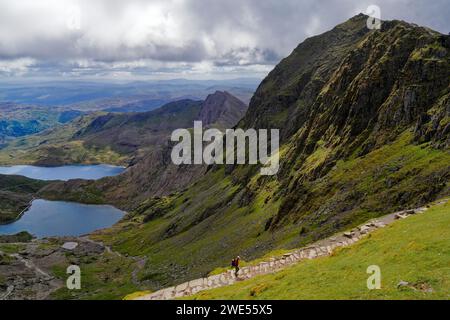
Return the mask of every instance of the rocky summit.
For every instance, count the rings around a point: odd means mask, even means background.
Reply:
[[[227,92],[216,91],[214,94],[210,94],[202,104],[198,119],[205,125],[215,124],[217,126],[221,126],[224,128],[231,128],[235,126],[244,115],[248,107],[241,101],[229,93]]]

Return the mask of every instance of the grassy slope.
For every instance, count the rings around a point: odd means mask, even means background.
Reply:
[[[303,182],[303,188],[308,190],[308,196],[302,212],[298,212],[294,219],[284,222],[289,225],[296,222],[309,230],[314,230],[316,239],[333,233],[337,226],[355,226],[369,219],[397,210],[407,207],[416,207],[433,200],[440,191],[442,197],[449,192],[448,186],[450,155],[449,151],[435,149],[428,144],[417,145],[411,143],[412,137],[411,131],[407,130],[397,138],[397,140],[361,157],[356,154],[345,160],[338,161],[335,166],[324,178]],[[330,151],[319,148],[306,160],[301,172],[293,172],[293,175],[302,174],[321,165],[321,161],[325,159],[323,155]],[[290,246],[302,245],[309,235],[307,231],[299,240],[297,227],[290,231]]]
[[[272,275],[261,276],[230,286],[203,292],[191,298],[196,299],[450,299],[450,234],[450,203],[446,204],[434,206],[427,212],[394,223],[383,229],[377,230],[368,237],[350,247],[339,249],[332,256],[303,262]],[[383,287],[379,290],[367,290],[366,283],[368,276],[366,270],[369,265],[378,265],[381,269]],[[397,288],[399,281],[408,281],[412,286]]]
[[[0,223],[5,223],[10,222],[16,219],[20,212],[27,208],[32,198],[33,194],[43,187],[49,182],[35,180],[20,176],[16,176],[0,175]]]
[[[82,271],[82,288],[79,290],[69,290],[64,287],[51,294],[52,299],[59,299],[96,300],[109,300],[120,299],[125,295],[134,291],[140,290],[139,286],[134,285],[132,279],[132,272],[136,267],[133,260],[110,253],[105,253],[94,258],[89,258],[83,259],[79,265]],[[68,264],[54,266],[53,271],[56,277],[63,279],[67,279],[66,269]],[[70,253],[66,257],[71,260]],[[80,263],[75,260],[76,264]]]
[[[130,215],[130,218],[95,236],[120,252],[148,258],[146,266],[139,275],[141,280],[147,281],[147,287],[152,290],[206,275],[220,265],[227,265],[231,257],[239,253],[246,260],[256,259],[273,250],[299,247],[370,219],[394,211],[398,208],[385,199],[391,196],[407,192],[419,197],[430,180],[429,175],[447,171],[450,158],[449,152],[436,150],[424,145],[410,145],[410,133],[406,132],[396,141],[362,157],[355,157],[341,162],[325,177],[310,183],[312,209],[316,205],[316,211],[298,213],[306,219],[292,222],[272,231],[265,231],[266,221],[277,211],[279,200],[274,193],[277,188],[276,180],[260,185],[257,176],[249,182],[249,189],[253,188],[256,194],[250,204],[240,203],[239,191],[222,169],[209,174],[186,191],[160,200],[169,203],[162,205],[165,209],[154,212],[155,203],[146,208],[145,204]],[[353,205],[351,196],[356,191],[366,194],[357,205]],[[353,206],[340,214],[338,206],[332,211],[334,205],[347,203]],[[323,217],[318,214],[320,206],[329,207],[328,216]],[[144,216],[153,215],[147,222],[143,222]],[[393,185],[387,184],[386,179],[394,179]],[[332,223],[337,216],[340,220],[340,224]]]

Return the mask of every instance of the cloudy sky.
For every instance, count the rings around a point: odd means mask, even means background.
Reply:
[[[365,12],[369,5],[374,4],[380,6],[382,19],[400,19],[427,26],[444,33],[449,33],[450,1],[446,0],[320,0],[93,0],[0,0],[0,79],[67,78],[161,79],[180,78],[202,79],[248,77],[264,77],[279,60],[287,55],[304,39],[323,32],[361,12]]]

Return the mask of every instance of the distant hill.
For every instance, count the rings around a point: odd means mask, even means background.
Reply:
[[[22,104],[49,106],[63,106],[82,111],[96,111],[125,106],[131,103],[139,103],[139,101],[164,100],[160,106],[167,102],[188,98],[195,100],[205,99],[208,94],[217,90],[226,90],[247,102],[259,84],[260,79],[244,79],[218,80],[187,80],[183,79],[165,80],[131,81],[126,82],[108,81],[55,81],[10,83],[0,82],[0,101],[7,101]],[[149,110],[135,110],[140,112]]]
[[[269,300],[273,299],[290,300],[329,300],[354,299],[370,300],[405,299],[416,300],[431,299],[448,300],[448,266],[450,262],[449,257],[442,254],[449,249],[447,240],[450,236],[450,214],[450,204],[433,206],[429,211],[394,223],[390,226],[377,231],[367,238],[349,247],[337,250],[329,257],[303,261],[282,271],[245,281],[240,281],[233,285],[202,292],[186,299],[204,300]],[[381,288],[377,290],[367,290],[367,268],[374,264],[381,268]]]

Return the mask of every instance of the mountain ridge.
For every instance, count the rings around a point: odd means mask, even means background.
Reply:
[[[229,93],[217,91],[203,101],[183,100],[169,103],[159,109],[144,113],[128,114],[124,115],[110,114],[98,117],[82,131],[78,132],[75,136],[83,139],[85,144],[92,148],[103,148],[110,147],[118,153],[129,152],[133,154],[128,170],[119,176],[105,179],[95,182],[82,181],[72,182],[62,182],[56,185],[50,185],[42,191],[42,195],[55,194],[51,197],[60,197],[78,201],[85,201],[86,197],[76,198],[79,194],[87,193],[102,194],[103,197],[87,197],[90,201],[99,202],[109,202],[127,210],[135,208],[149,196],[163,196],[183,189],[206,173],[207,165],[191,166],[177,166],[171,163],[170,155],[173,144],[170,140],[172,130],[183,128],[187,129],[192,128],[195,120],[203,120],[205,126],[223,129],[238,122],[247,106],[241,101]]]

